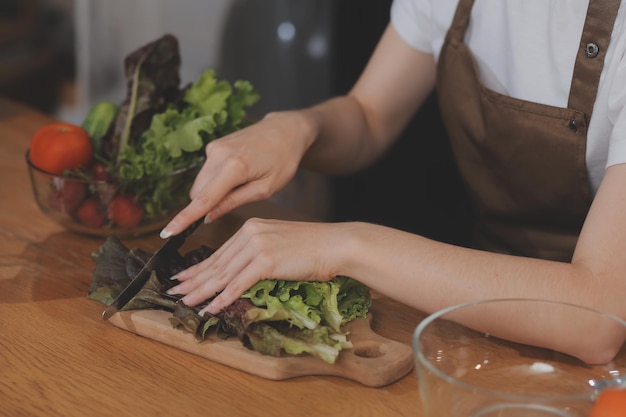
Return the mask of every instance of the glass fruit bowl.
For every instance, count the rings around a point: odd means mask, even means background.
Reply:
[[[133,237],[147,234],[162,229],[173,216],[189,202],[189,190],[202,165],[202,160],[184,169],[178,170],[162,176],[146,177],[139,180],[129,180],[122,183],[114,179],[83,178],[57,175],[38,168],[31,161],[27,151],[26,160],[35,200],[42,211],[51,218],[71,231],[92,236],[104,236]]]

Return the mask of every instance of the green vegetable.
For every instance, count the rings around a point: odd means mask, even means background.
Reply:
[[[368,288],[356,280],[343,276],[339,276],[328,282],[309,282],[274,280],[260,281],[242,295],[242,299],[249,298],[255,307],[246,311],[243,324],[245,329],[256,329],[247,335],[254,349],[267,354],[281,349],[290,354],[308,353],[330,363],[334,363],[341,349],[352,347],[341,327],[355,318],[365,318],[371,304],[371,296]],[[290,325],[280,331],[271,326],[259,327],[259,323],[274,323],[282,321],[286,322]]]
[[[126,97],[120,107],[111,136],[107,135],[105,149],[108,157],[116,166],[120,164],[120,155],[127,147],[135,145],[141,134],[149,126],[152,116],[162,110],[169,103],[175,100],[179,93],[180,76],[179,72],[181,61],[177,37],[167,34],[134,51],[125,58],[124,63],[127,85]]]
[[[234,84],[239,87],[235,92],[227,81],[217,81],[214,70],[207,70],[197,81],[186,90],[182,108],[168,107],[165,111],[153,115],[150,125],[134,143],[121,150],[119,157],[118,177],[123,181],[130,181],[142,179],[146,177],[158,177],[197,164],[203,159],[205,146],[212,140],[240,129],[244,122],[245,112],[242,108],[254,104],[260,98],[248,81],[240,81]],[[155,188],[152,184],[144,183],[152,191],[143,202],[149,215],[158,216],[163,209],[163,196],[177,195],[176,190],[180,190],[179,186],[160,181]],[[186,191],[181,198],[188,197]],[[141,194],[141,190],[134,190]]]
[[[203,162],[205,146],[212,140],[233,132],[244,126],[246,113],[245,108],[254,104],[259,100],[259,96],[248,81],[236,81],[232,86],[226,81],[217,80],[214,70],[207,70],[191,85],[180,88],[180,77],[179,72],[181,61],[177,38],[167,34],[131,53],[124,61],[127,87],[126,97],[119,107],[111,127],[101,139],[99,158],[106,166],[107,170],[119,183],[122,192],[131,191],[145,209],[147,219],[163,217],[174,207],[178,207],[189,201],[188,191]],[[187,169],[188,175],[174,178],[168,174]]]
[[[186,92],[184,98],[185,105],[180,109],[171,107],[153,116],[149,128],[144,132],[134,146],[129,146],[121,151],[119,173],[119,177],[125,179],[139,179],[145,176],[163,175],[190,165],[203,156],[204,147],[212,140],[238,130],[243,125],[245,114],[243,108],[257,102],[259,97],[248,81],[236,81],[237,91],[235,91],[227,81],[217,81],[214,70],[206,70]]]
[[[118,112],[118,107],[116,104],[106,101],[102,101],[93,106],[83,121],[82,126],[88,133],[92,141],[94,148],[94,152],[98,155],[101,151],[101,141],[111,126]]]
[[[331,364],[335,362],[341,350],[351,347],[344,325],[357,318],[366,318],[371,304],[370,290],[360,282],[344,276],[339,276],[328,282],[303,282],[279,280],[264,280],[257,283],[232,304],[216,315],[198,316],[198,312],[210,299],[192,309],[177,301],[180,296],[168,296],[166,290],[176,284],[168,278],[177,272],[201,261],[212,254],[213,250],[201,247],[183,254],[176,254],[153,270],[149,280],[135,297],[125,306],[124,310],[159,308],[173,312],[169,320],[174,327],[190,332],[199,342],[214,334],[221,338],[238,337],[245,346],[267,355],[280,356],[284,353],[295,355],[306,353]],[[132,279],[148,258],[149,253],[137,249],[129,250],[113,235],[91,256],[96,262],[88,297],[108,305]]]
[[[292,325],[302,328],[314,329],[321,323],[328,326],[335,332],[340,332],[343,324],[357,317],[365,317],[369,306],[369,292],[366,287],[356,281],[346,277],[339,276],[328,282],[321,282],[269,280],[260,281],[242,295],[242,298],[249,298],[255,306],[267,308],[263,314],[268,317],[278,313]]]

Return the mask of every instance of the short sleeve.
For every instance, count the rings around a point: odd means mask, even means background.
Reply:
[[[430,0],[394,0],[391,6],[390,15],[391,23],[402,39],[417,50],[428,53],[433,53],[431,32],[432,30]]]
[[[606,134],[603,130],[608,126],[612,126],[610,137],[606,167],[617,164],[626,163],[626,87],[623,82],[626,77],[626,58],[623,58],[626,47],[626,36],[618,37],[614,35],[612,42],[615,42],[616,51],[612,54],[618,62],[614,67],[614,73],[611,67],[606,75],[605,73],[605,80],[608,84],[602,91],[598,91],[599,99],[603,99],[606,93],[608,120],[601,122],[600,126],[593,126],[601,132],[597,133],[603,138]],[[594,110],[595,114],[598,101]]]

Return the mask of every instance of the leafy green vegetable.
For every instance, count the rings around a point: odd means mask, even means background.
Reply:
[[[145,176],[157,176],[181,169],[199,160],[203,155],[203,149],[209,141],[237,130],[243,125],[245,114],[243,107],[256,103],[259,97],[248,82],[239,81],[234,84],[241,88],[235,93],[227,81],[217,81],[214,70],[207,70],[196,82],[187,89],[184,98],[185,105],[181,108],[168,107],[165,111],[154,115],[148,129],[143,133],[135,146],[130,146],[122,150],[120,157],[119,177],[125,179],[139,179]]]
[[[346,333],[334,332],[327,326],[320,325],[309,329],[286,325],[279,317],[275,317],[260,319],[260,314],[254,314],[263,310],[246,303],[246,299],[239,299],[236,303],[237,307],[235,311],[240,311],[242,306],[247,306],[242,314],[226,314],[224,319],[232,328],[236,329],[237,333],[245,346],[265,354],[275,356],[281,356],[282,352],[293,355],[297,355],[306,353],[319,358],[330,364],[335,362],[341,350],[351,348],[352,344],[347,339]]]
[[[217,78],[214,70],[206,70],[192,85],[179,89],[180,78],[178,73],[181,61],[176,37],[166,35],[128,55],[126,59],[127,95],[117,112],[112,126],[102,138],[101,159],[109,162],[109,170],[118,181],[122,192],[127,189],[140,198],[148,217],[161,216],[171,204],[177,205],[188,198],[186,184],[191,184],[193,178],[164,176],[192,166],[199,168],[203,161],[205,147],[210,141],[238,130],[247,125],[245,108],[255,104],[260,98],[249,82],[238,80],[232,85]],[[197,314],[204,304],[193,309],[187,308],[165,292],[175,284],[169,277],[209,256],[214,251],[205,247],[200,247],[184,256],[179,255],[156,267],[146,285],[124,309],[160,308],[173,312],[172,324],[193,333],[198,340],[203,340],[214,331],[221,337],[237,336],[245,346],[271,355],[308,353],[333,364],[341,349],[351,347],[342,326],[357,317],[366,317],[371,301],[368,288],[348,277],[337,277],[329,282],[302,282],[265,280],[258,283],[217,316],[201,317]],[[149,254],[138,249],[128,250],[116,237],[110,236],[92,256],[96,264],[88,297],[109,305],[144,265]],[[198,171],[191,170],[188,175],[194,175]]]
[[[117,115],[118,107],[116,104],[108,101],[101,101],[92,107],[84,119],[81,126],[86,130],[93,144],[95,154],[101,154],[101,139],[110,129]]]
[[[240,129],[247,124],[245,107],[253,106],[260,98],[249,81],[235,81],[232,87],[227,81],[218,80],[213,70],[207,70],[193,83],[183,88],[179,88],[181,59],[177,39],[168,34],[138,49],[126,57],[124,64],[127,83],[127,93],[123,102],[116,111],[111,126],[100,139],[96,159],[105,163],[106,169],[115,179],[122,194],[132,194],[144,208],[146,219],[162,218],[176,208],[184,206],[188,201],[188,191],[204,160],[204,148],[210,141]],[[91,115],[84,122],[89,125]]]
[[[322,323],[328,326],[335,332],[340,332],[343,324],[357,317],[365,317],[370,303],[363,301],[369,299],[369,292],[366,287],[356,281],[346,277],[340,276],[328,282],[287,281],[279,280],[264,280],[259,282],[243,294],[241,298],[249,298],[255,306],[266,308],[261,312],[257,312],[259,321],[276,316],[288,321],[293,325],[302,328],[313,329]],[[340,299],[343,310],[340,310]]]
[[[111,132],[102,138],[105,154],[113,163],[119,165],[119,155],[128,146],[133,145],[135,140],[145,129],[154,114],[163,110],[179,93],[180,76],[179,72],[181,61],[178,45],[178,40],[173,36],[168,34],[138,49],[126,57],[124,64],[127,83],[127,96],[120,106]]]
[[[106,242],[90,255],[96,263],[92,276],[92,280],[89,291],[89,298],[99,301],[105,304],[110,305],[117,296],[127,285],[130,281],[129,277],[134,277],[145,264],[151,255],[149,252],[139,249],[130,250],[117,238],[106,239]]]
[[[164,309],[173,313],[170,321],[174,327],[183,329],[193,334],[198,341],[202,341],[214,333],[223,338],[237,336],[246,347],[269,355],[280,356],[284,353],[295,355],[309,354],[333,364],[341,351],[351,347],[344,325],[357,318],[366,318],[371,302],[369,288],[349,277],[339,276],[328,282],[304,282],[280,280],[261,280],[242,295],[237,301],[217,315],[199,316],[198,312],[209,300],[193,309],[177,302],[179,298],[167,295],[166,291],[177,283],[167,279],[177,272],[201,261],[212,254],[213,250],[202,246],[184,255],[175,256],[165,264],[157,265],[148,282],[140,292],[125,306],[124,310],[156,308]],[[111,236],[92,256],[96,263],[88,297],[108,305],[134,276],[140,267],[145,264],[145,251],[127,249],[116,237]]]

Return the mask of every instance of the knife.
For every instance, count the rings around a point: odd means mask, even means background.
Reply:
[[[103,320],[108,320],[112,316],[123,308],[143,287],[148,280],[154,267],[160,260],[169,256],[180,249],[186,240],[196,229],[199,225],[203,223],[203,218],[201,217],[179,234],[170,238],[156,251],[130,283],[126,286],[113,302],[103,311],[102,316]]]

